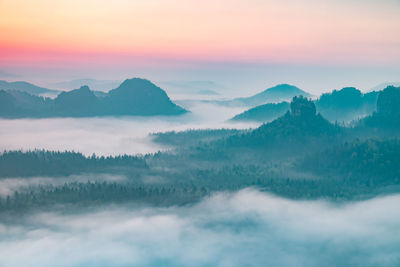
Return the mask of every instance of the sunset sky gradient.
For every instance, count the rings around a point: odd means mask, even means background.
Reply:
[[[224,1],[220,0],[113,0],[0,0],[0,69],[64,67],[75,68],[85,67],[114,66],[119,68],[137,66],[158,66],[162,64],[173,66],[181,64],[201,64],[217,62],[234,62],[238,64],[288,64],[292,65],[347,66],[398,67],[400,60],[400,1],[396,0],[235,0]]]

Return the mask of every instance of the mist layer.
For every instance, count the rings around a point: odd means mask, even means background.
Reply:
[[[397,211],[400,203],[400,196],[396,195],[372,199],[367,201],[343,204],[337,204],[321,201],[294,201],[247,189],[234,193],[220,193],[191,206],[162,208],[129,206],[118,207],[108,206],[94,210],[80,210],[70,214],[65,211],[44,212],[32,213],[21,219],[3,217],[0,227],[0,266],[6,266],[123,266],[323,266],[397,266],[400,262],[400,237],[397,233],[400,226],[400,216]]]

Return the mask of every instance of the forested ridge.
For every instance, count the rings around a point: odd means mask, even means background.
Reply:
[[[143,157],[123,155],[119,156],[98,157],[94,155],[90,157],[86,157],[80,153],[74,152],[62,152],[38,150],[24,152],[20,151],[6,151],[0,155],[0,177],[11,177],[46,176],[64,176],[73,174],[88,173],[92,172],[97,173],[106,172],[110,171],[115,172],[121,171],[125,168],[146,169],[147,165]]]
[[[0,117],[7,118],[37,118],[60,117],[83,117],[106,116],[122,116],[126,115],[143,116],[166,115],[178,115],[186,113],[186,110],[172,102],[164,90],[147,80],[137,78],[127,79],[116,88],[98,97],[88,86],[82,86],[78,89],[73,90],[66,92],[62,92],[54,99],[34,95],[16,90],[0,90]]]
[[[333,123],[338,122],[342,124],[347,124],[353,121],[373,114],[376,110],[378,94],[381,92],[375,91],[364,93],[353,87],[346,87],[339,90],[334,90],[331,92],[322,94],[319,98],[314,100],[317,112],[321,114],[325,118]],[[232,118],[233,121],[249,121],[268,122],[279,117],[289,110],[289,103],[284,101],[285,102],[263,104],[249,109],[237,115]]]

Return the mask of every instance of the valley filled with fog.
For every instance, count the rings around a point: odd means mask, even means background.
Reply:
[[[400,267],[400,0],[263,0],[238,1],[234,0],[112,0],[0,0],[0,267],[309,267]]]
[[[126,79],[119,87],[99,95],[86,86],[59,94],[54,98],[13,90],[0,90],[0,141],[0,266],[138,266],[397,266],[400,262],[398,229],[400,224],[397,208],[400,203],[400,128],[400,87],[389,86],[366,94],[352,86],[315,96],[292,85],[280,84],[254,95],[222,100],[217,96],[184,95],[181,99],[171,100],[163,90],[146,79]]]
[[[65,151],[77,151],[89,156],[93,154],[100,155],[141,154],[152,153],[169,148],[153,142],[150,134],[159,132],[178,131],[193,129],[203,129],[236,128],[243,129],[257,127],[260,123],[254,122],[228,122],[233,116],[245,110],[245,107],[226,107],[204,103],[196,103],[190,106],[190,113],[179,116],[171,117],[167,116],[153,117],[127,116],[123,117],[66,118],[20,119],[9,120],[0,118],[0,140],[0,150],[28,150],[41,149]]]
[[[233,122],[228,119],[243,111],[246,107],[227,107],[204,103],[191,103],[190,107],[191,113],[176,117],[161,116],[151,117],[132,116],[118,117],[72,118],[15,119],[11,120],[0,118],[0,140],[0,151],[11,150],[20,150],[27,151],[34,150],[75,151],[88,156],[95,154],[99,156],[114,156],[126,154],[131,155],[155,153],[159,151],[168,151],[174,147],[162,143],[154,142],[152,134],[174,131],[180,131],[206,129],[217,129],[221,128],[232,129],[245,129],[257,127],[260,123],[254,122]],[[96,182],[100,181],[115,182],[126,182],[127,178],[123,175],[105,174],[86,174],[57,177],[17,177],[0,179],[0,197],[12,196],[15,192],[28,191],[35,187],[48,184],[59,185],[70,182]]]

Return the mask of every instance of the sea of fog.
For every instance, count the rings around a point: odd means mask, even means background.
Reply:
[[[357,202],[337,203],[322,200],[298,201],[286,199],[252,189],[246,189],[234,193],[220,192],[191,205],[165,207],[141,206],[137,204],[111,205],[100,205],[95,207],[77,208],[58,206],[46,211],[29,211],[23,214],[5,213],[0,214],[0,266],[12,267],[17,266],[83,266],[87,267],[122,266],[219,266],[225,267],[252,266],[400,266],[400,212],[400,195],[391,195]],[[259,124],[226,122],[230,118],[244,110],[240,108],[230,108],[198,103],[189,107],[191,113],[177,117],[65,118],[0,120],[0,150],[27,149],[72,150],[86,154],[109,155],[147,153],[168,149],[152,142],[149,133],[191,129],[222,128],[254,128]],[[0,180],[0,197],[4,198],[18,191],[22,192],[43,184],[61,185],[67,182],[106,181],[125,182],[125,177],[105,174],[97,175],[86,174],[64,177],[9,178]]]
[[[139,117],[130,116],[124,117],[67,118],[33,119],[18,119],[12,120],[0,119],[0,151],[9,150],[30,150],[37,149],[60,150],[74,150],[89,156],[94,153],[98,155],[141,154],[156,152],[167,148],[153,142],[147,134],[156,132],[177,131],[192,129],[221,128],[250,128],[259,125],[254,123],[231,123],[226,121],[244,110],[243,108],[231,108],[199,103],[189,106],[190,113],[181,116]]]
[[[30,212],[21,217],[2,218],[0,222],[0,266],[86,266],[219,266],[364,266],[400,266],[400,214],[398,210],[400,203],[400,195],[387,196],[359,202],[340,204],[323,201],[294,201],[281,198],[251,189],[246,189],[235,193],[219,193],[192,205],[175,207],[141,207],[133,205],[108,206],[70,211]]]

